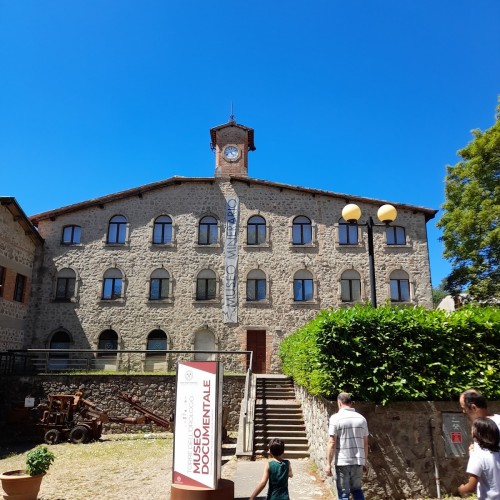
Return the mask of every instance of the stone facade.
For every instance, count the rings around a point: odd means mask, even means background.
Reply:
[[[28,313],[32,276],[34,266],[36,250],[43,245],[43,241],[14,198],[8,197],[0,197],[0,351],[10,349],[21,349],[25,344],[26,320]]]
[[[369,267],[366,228],[358,227],[359,242],[352,245],[339,244],[339,224],[342,208],[348,203],[357,202],[365,217],[375,215],[382,201],[302,188],[254,179],[245,175],[234,175],[220,157],[223,144],[233,141],[239,147],[254,148],[252,139],[239,137],[252,130],[238,125],[234,133],[218,126],[212,137],[224,143],[217,145],[217,176],[209,178],[174,178],[44,213],[31,217],[46,242],[42,261],[33,289],[36,306],[31,309],[32,348],[52,347],[63,338],[65,347],[91,349],[103,348],[103,331],[115,335],[118,349],[147,349],[152,331],[167,336],[163,348],[175,349],[254,350],[249,335],[261,336],[260,351],[253,354],[263,362],[261,371],[278,372],[280,367],[277,351],[281,339],[311,319],[323,308],[336,308],[351,305],[341,299],[341,277],[345,271],[354,270],[359,273],[361,288],[360,302],[369,301]],[[388,301],[390,273],[401,271],[407,275],[411,298],[402,305],[432,306],[430,272],[425,223],[436,214],[434,210],[395,203],[398,212],[397,225],[405,229],[405,243],[398,245],[387,244],[385,227],[374,227],[375,265],[379,303]],[[226,286],[229,280],[225,267],[226,200],[238,198],[239,202],[236,282],[236,322],[224,322],[223,308]],[[310,219],[312,241],[305,244],[292,244],[293,222],[298,215]],[[259,245],[249,245],[247,239],[248,219],[256,215],[265,219],[266,237]],[[266,297],[259,301],[247,301],[246,288],[253,271],[265,278]],[[154,225],[160,216],[168,216],[172,222],[172,239],[164,244],[153,244]],[[312,280],[314,292],[310,300],[294,300],[294,279],[297,275]],[[217,240],[209,244],[199,244],[200,221],[204,216],[217,223]],[[216,284],[215,294],[207,300],[197,300],[197,278],[214,276]],[[120,297],[102,301],[105,276],[122,279]],[[159,300],[150,300],[150,286],[155,276],[168,277],[168,293]],[[73,276],[74,288],[67,300],[57,300],[59,276]],[[123,243],[109,244],[108,231],[117,215],[123,223]],[[80,239],[73,243],[63,242],[63,232],[69,227],[78,227]],[[227,367],[238,369],[245,367],[244,358],[222,357]],[[247,150],[241,154],[247,164]],[[236,127],[230,122],[226,128]]]

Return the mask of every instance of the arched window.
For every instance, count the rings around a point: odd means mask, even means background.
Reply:
[[[205,216],[200,220],[199,225],[198,240],[198,244],[205,245],[216,244],[218,240],[218,222],[216,218],[212,216]]]
[[[63,370],[68,369],[69,365],[69,353],[65,352],[61,353],[50,352],[49,356],[48,365],[49,370]],[[49,348],[52,350],[57,350],[70,349],[71,343],[71,339],[67,332],[63,331],[58,331],[51,337]]]
[[[167,357],[167,353],[147,352],[144,367],[145,371],[167,371],[168,367]],[[168,342],[166,333],[162,329],[157,329],[150,332],[147,339],[147,350],[150,351],[164,350],[168,349]]]
[[[68,225],[63,228],[62,239],[62,244],[67,245],[71,245],[80,244],[81,230],[80,226],[74,225]]]
[[[123,286],[123,279],[121,271],[115,268],[107,270],[104,275],[103,283],[102,298],[104,300],[116,300],[122,298]]]
[[[118,336],[116,332],[112,329],[108,329],[103,331],[99,336],[98,347],[99,350],[110,351],[114,351],[118,350]]]
[[[357,223],[340,222],[338,228],[339,226],[339,245],[358,245],[358,227]]]
[[[341,300],[344,302],[355,302],[360,301],[361,297],[361,283],[360,276],[358,272],[354,270],[347,270],[342,273],[341,280]]]
[[[396,226],[388,225],[386,228],[386,237],[387,245],[405,245],[406,243],[405,228],[401,226]]]
[[[75,297],[76,274],[71,268],[66,268],[59,271],[57,275],[56,292],[56,301],[67,302]]]
[[[163,330],[157,329],[151,332],[148,336],[147,343],[147,350],[167,350],[167,335]],[[164,356],[163,352],[161,355]]]
[[[292,234],[292,243],[295,245],[304,245],[312,243],[312,228],[311,221],[308,217],[304,216],[298,216],[293,219]]]
[[[98,349],[103,352],[97,353],[95,361],[95,368],[100,370],[111,371],[115,371],[118,367],[119,360],[118,347],[118,335],[113,329],[106,329],[100,335],[98,341]]]
[[[167,244],[172,242],[172,219],[168,216],[160,216],[155,219],[153,233],[153,244]]]
[[[164,269],[157,269],[151,274],[150,281],[150,285],[149,300],[160,300],[169,298],[170,280],[169,272]]]
[[[124,244],[126,240],[127,221],[126,217],[121,215],[117,215],[112,217],[109,223],[107,237],[107,244]]]
[[[249,217],[247,224],[247,245],[263,245],[266,241],[266,220],[261,216],[255,216]]]
[[[211,331],[207,330],[196,332],[195,336],[194,347],[194,351],[203,350],[207,350],[212,351],[216,350],[215,340],[215,336]],[[195,360],[200,361],[210,361],[215,359],[215,355],[210,353],[195,353]]]
[[[410,293],[409,278],[408,274],[404,271],[400,270],[396,270],[391,273],[390,278],[390,292],[391,302],[410,302]]]
[[[314,298],[314,290],[313,279],[312,275],[309,271],[305,270],[300,270],[295,273],[294,280],[293,288],[294,296],[294,301],[312,301]]]
[[[216,298],[216,276],[213,270],[206,269],[201,271],[197,276],[196,293],[196,300],[200,301],[207,300],[212,300]]]
[[[266,300],[266,277],[265,273],[261,270],[253,270],[248,273],[247,278],[246,295],[247,293],[247,301],[262,301]]]

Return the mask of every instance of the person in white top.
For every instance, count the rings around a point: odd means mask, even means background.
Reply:
[[[329,439],[327,449],[325,472],[327,476],[333,476],[332,467],[332,461],[334,462],[336,475],[336,485],[339,500],[349,500],[351,493],[354,500],[364,500],[362,489],[362,476],[366,469],[366,460],[368,456],[368,428],[366,419],[352,408],[353,402],[350,394],[342,392],[338,395],[337,402],[340,411],[330,417],[329,426]]]
[[[478,500],[500,500],[500,432],[498,427],[492,419],[483,417],[479,417],[473,421],[472,430],[472,434],[474,441],[477,445],[472,451],[470,455],[466,471],[470,476],[468,482],[459,486],[458,491],[461,496],[467,496],[476,492]]]
[[[468,389],[460,394],[459,402],[462,410],[471,421],[473,421],[480,417],[486,417],[492,419],[500,429],[500,414],[491,414],[488,409],[486,399],[481,393],[481,392],[475,389]]]

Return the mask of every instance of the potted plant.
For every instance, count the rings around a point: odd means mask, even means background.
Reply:
[[[55,458],[54,454],[48,450],[47,446],[40,446],[28,452],[26,459],[25,466],[25,470],[17,470],[5,472],[0,475],[0,478],[4,492],[4,499],[33,500],[37,499],[42,479],[51,465]]]

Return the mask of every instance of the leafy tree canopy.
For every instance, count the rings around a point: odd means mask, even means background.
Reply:
[[[437,226],[443,229],[442,240],[445,246],[444,255],[452,264],[452,271],[446,279],[445,289],[455,294],[467,289],[475,300],[489,301],[493,298],[500,299],[500,225],[500,107],[499,105],[496,124],[484,132],[477,130],[472,131],[474,138],[466,147],[457,153],[464,159],[453,166],[447,166],[446,186],[445,188],[446,200],[443,205],[444,213]]]

